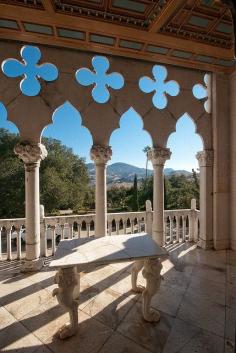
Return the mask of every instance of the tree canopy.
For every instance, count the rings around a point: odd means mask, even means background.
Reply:
[[[92,192],[89,186],[89,180],[85,163],[83,159],[73,153],[72,149],[62,145],[60,141],[50,138],[43,138],[42,143],[46,146],[48,153],[48,157],[41,162],[40,173],[40,201],[45,207],[45,212],[48,214],[56,213],[59,209],[66,209],[70,208],[75,211],[85,207],[91,207],[88,204],[88,197]],[[11,133],[4,129],[0,129],[0,193],[2,201],[0,205],[0,218],[20,217],[24,217],[24,204],[25,200],[24,181],[24,167],[23,163],[14,153],[14,147],[19,141],[19,136]]]

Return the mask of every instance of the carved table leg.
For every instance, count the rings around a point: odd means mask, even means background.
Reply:
[[[77,271],[76,267],[70,267],[68,268],[61,268],[56,274],[54,280],[58,285],[58,288],[54,288],[52,295],[57,297],[58,302],[69,312],[70,322],[66,324],[58,330],[57,334],[62,340],[75,334],[76,334],[78,327],[78,302],[75,298],[79,293],[78,289],[79,287],[79,275]]]
[[[144,264],[144,268],[142,272],[143,276],[146,280],[146,287],[142,294],[143,298],[143,316],[146,321],[152,322],[156,322],[160,320],[160,316],[159,312],[155,310],[155,311],[150,308],[151,300],[152,298],[155,294],[160,286],[161,280],[161,274],[160,274],[162,267],[162,265],[158,258],[154,258],[156,259],[149,259],[145,260]]]
[[[145,288],[146,287],[140,286],[142,285],[137,285],[137,281],[138,273],[140,272],[144,265],[144,260],[137,260],[133,263],[131,273],[131,278],[132,290],[137,293],[143,292]]]

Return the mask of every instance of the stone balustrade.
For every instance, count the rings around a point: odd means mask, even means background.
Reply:
[[[61,239],[77,237],[87,237],[94,236],[95,230],[95,214],[87,214],[83,215],[70,215],[62,216],[42,217],[40,222],[41,256],[49,256],[54,254],[58,243]],[[168,210],[164,212],[164,241],[166,245],[172,244],[176,242],[194,241],[198,241],[199,233],[199,225],[200,211],[193,209]],[[11,260],[16,258],[21,260],[25,255],[25,218],[18,218],[16,219],[0,219],[0,259],[6,259]],[[107,213],[107,235],[112,235],[127,234],[143,232],[149,232],[152,227],[153,212],[149,207],[147,211],[137,212]]]

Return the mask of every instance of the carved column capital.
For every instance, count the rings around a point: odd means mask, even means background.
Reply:
[[[171,152],[169,148],[165,148],[157,147],[155,148],[153,148],[148,151],[147,154],[148,159],[152,161],[153,166],[164,166],[165,163],[169,158],[170,160]]]
[[[94,164],[106,164],[111,158],[112,154],[112,150],[110,146],[93,145],[91,149],[90,154],[91,159],[96,163]]]
[[[17,144],[14,149],[14,153],[24,162],[26,166],[34,166],[39,165],[40,161],[46,158],[47,156],[47,151],[44,145],[40,143],[36,144],[33,144],[25,142],[20,142],[22,143]]]
[[[199,167],[208,167],[213,166],[214,156],[213,150],[205,150],[198,152],[196,155],[197,161],[198,159]]]

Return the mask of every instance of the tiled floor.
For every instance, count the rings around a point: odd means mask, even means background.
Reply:
[[[67,321],[67,316],[57,303],[56,299],[51,297],[51,292],[54,287],[53,280],[54,272],[45,267],[43,271],[29,275],[24,275],[19,272],[19,265],[18,261],[8,262],[0,262],[0,352],[41,353],[149,353],[235,353],[234,343],[235,339],[236,304],[236,252],[228,251],[204,251],[191,244],[180,244],[170,247],[170,259],[163,262],[163,278],[162,285],[157,295],[153,298],[152,307],[161,311],[161,319],[159,323],[146,323],[141,317],[141,296],[133,294],[130,289],[130,263],[117,264],[100,268],[95,271],[82,275],[79,314],[79,329],[77,335],[62,342],[53,336],[56,330]],[[144,281],[140,274],[140,283]]]

